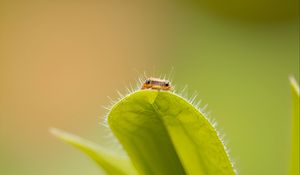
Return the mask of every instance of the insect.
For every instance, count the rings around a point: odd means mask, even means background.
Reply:
[[[156,78],[151,77],[147,79],[146,79],[144,83],[143,84],[141,89],[143,90],[144,89],[151,89],[160,90],[164,90],[168,91],[172,89],[172,88],[169,81],[167,80]]]

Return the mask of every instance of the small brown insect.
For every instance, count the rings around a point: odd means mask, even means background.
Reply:
[[[169,81],[167,80],[155,78],[150,77],[152,78],[150,78],[146,79],[144,83],[143,84],[141,89],[148,89],[163,90],[167,90],[165,91],[171,90],[171,86]]]

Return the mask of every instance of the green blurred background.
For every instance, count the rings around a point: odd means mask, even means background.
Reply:
[[[48,128],[54,126],[81,135],[101,144],[101,131],[99,122],[106,112],[101,106],[109,103],[108,95],[114,99],[118,97],[116,90],[123,91],[145,71],[148,76],[167,74],[174,68],[173,82],[178,87],[189,86],[189,92],[197,91],[204,104],[209,104],[208,111],[212,112],[211,116],[219,123],[218,128],[223,134],[240,175],[287,175],[291,118],[291,101],[288,76],[293,74],[299,81],[299,0],[282,0],[180,1],[161,0],[147,1],[85,1],[81,0],[43,1],[0,0],[0,175],[80,175],[85,174],[94,175],[101,174],[93,162],[78,151],[63,144],[48,133]]]

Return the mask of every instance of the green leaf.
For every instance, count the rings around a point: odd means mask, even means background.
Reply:
[[[140,90],[124,98],[113,107],[108,117],[108,122],[113,132],[127,152],[133,163],[138,170],[140,174],[147,175],[159,174],[166,175],[177,175],[181,174],[202,175],[233,175],[235,172],[227,154],[223,144],[214,128],[202,113],[198,111],[195,107],[185,100],[177,95],[171,92],[147,90]]]
[[[292,107],[293,111],[292,118],[292,135],[291,154],[290,174],[291,175],[299,175],[299,88],[298,84],[294,78],[290,76],[290,80],[292,92]]]
[[[117,155],[116,155],[109,150],[103,148],[91,142],[81,138],[75,135],[59,130],[55,128],[50,128],[50,132],[57,137],[67,143],[79,149],[86,154],[95,161],[101,167],[105,170],[108,175],[133,175],[137,174],[128,157]]]

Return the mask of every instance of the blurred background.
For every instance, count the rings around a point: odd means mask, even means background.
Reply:
[[[173,69],[173,83],[180,87],[188,84],[189,92],[198,92],[203,104],[209,104],[208,110],[218,123],[218,128],[224,135],[240,175],[287,175],[291,118],[291,100],[288,77],[293,74],[299,81],[299,0],[237,0],[223,1],[219,0],[179,1],[164,0],[142,1],[129,0],[125,1],[79,0],[42,0],[38,1],[0,0],[0,174],[11,175],[80,175],[85,174],[94,175],[102,174],[92,161],[80,152],[62,143],[49,134],[48,127],[56,127],[74,133],[101,144],[101,131],[99,123],[106,110],[100,106],[110,104],[109,96],[114,99],[118,97],[116,90],[123,91],[145,71],[148,76],[167,74]]]

